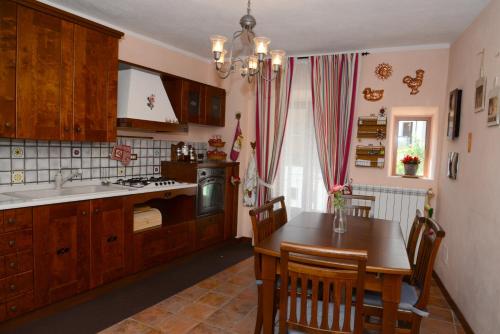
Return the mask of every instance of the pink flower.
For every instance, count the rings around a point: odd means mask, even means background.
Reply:
[[[344,187],[343,185],[334,185],[333,190],[334,194],[335,193],[343,191]]]

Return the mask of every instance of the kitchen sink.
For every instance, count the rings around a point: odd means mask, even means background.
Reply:
[[[76,196],[86,194],[109,192],[113,192],[126,190],[127,189],[121,186],[111,185],[88,185],[84,186],[74,186],[58,189],[46,189],[38,190],[22,191],[9,193],[10,196],[12,196],[24,199],[39,200],[45,200],[43,199],[71,196]]]

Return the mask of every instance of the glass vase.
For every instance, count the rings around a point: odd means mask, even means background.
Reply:
[[[334,232],[339,233],[345,233],[347,228],[347,219],[346,212],[345,208],[341,207],[343,208],[335,208],[334,211]]]

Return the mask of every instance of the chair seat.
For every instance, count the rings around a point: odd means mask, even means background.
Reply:
[[[333,323],[333,318],[334,304],[329,302],[328,321],[329,328],[331,328]],[[345,305],[341,304],[339,314],[339,325],[341,329],[344,321]],[[307,322],[309,323],[311,319],[312,314],[312,302],[309,298],[307,301]],[[323,305],[322,301],[318,300],[318,311],[317,318],[318,324],[321,324]],[[355,318],[355,306],[351,306],[351,315],[350,319],[351,325],[351,329],[354,328]],[[300,318],[300,309],[298,306],[299,304],[300,306],[301,298],[297,296],[297,313],[296,318],[298,322]],[[303,333],[302,331],[294,329],[289,329],[287,333]],[[288,318],[290,315],[290,297],[288,297]]]
[[[400,299],[400,303],[398,307],[400,310],[409,311],[413,312],[423,317],[426,317],[430,314],[427,312],[414,307],[417,302],[420,294],[418,288],[405,282],[403,282],[401,286]],[[382,301],[381,294],[377,292],[366,291],[364,299],[364,304],[368,306],[382,307]]]

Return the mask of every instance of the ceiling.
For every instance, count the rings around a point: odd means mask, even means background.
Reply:
[[[421,45],[451,43],[460,35],[490,0],[252,0],[252,14],[257,18],[256,34],[272,38],[271,49],[283,49],[289,54],[296,55]],[[209,36],[213,34],[222,34],[228,37],[239,28],[239,20],[246,10],[246,0],[48,0],[44,1],[109,23],[116,26],[151,38],[189,52],[208,58],[210,54]]]

